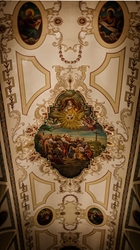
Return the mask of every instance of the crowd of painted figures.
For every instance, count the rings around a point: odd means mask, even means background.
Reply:
[[[70,160],[70,159],[81,160],[91,160],[93,157],[93,150],[91,150],[90,145],[86,142],[84,138],[80,138],[78,137],[74,140],[70,139],[72,138],[66,134],[62,135],[63,136],[57,135],[53,135],[51,134],[46,136],[43,131],[40,139],[38,143],[38,148],[37,150],[41,155],[42,156],[46,158],[52,162],[59,164],[63,164],[65,159]]]

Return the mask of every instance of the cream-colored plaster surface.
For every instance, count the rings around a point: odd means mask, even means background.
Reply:
[[[119,39],[113,43],[104,42],[100,35],[98,20],[99,12],[104,10],[105,2],[91,1],[84,2],[72,1],[32,1],[41,12],[42,32],[38,41],[34,41],[33,45],[26,43],[20,36],[17,24],[18,13],[25,1],[2,1],[0,12],[0,35],[1,57],[0,80],[2,94],[1,99],[1,144],[4,166],[0,166],[0,188],[4,189],[1,195],[1,211],[8,211],[8,218],[0,230],[0,234],[4,232],[15,232],[16,236],[13,240],[9,239],[8,244],[12,244],[10,250],[64,250],[70,247],[75,250],[113,250],[130,249],[124,234],[129,225],[129,231],[139,232],[139,225],[134,219],[133,210],[139,210],[139,201],[138,192],[133,193],[136,184],[140,185],[140,170],[136,170],[139,147],[139,140],[137,128],[139,119],[137,109],[140,78],[140,56],[138,40],[140,29],[140,7],[138,3],[130,1],[119,3],[123,11],[125,25]],[[92,136],[86,139],[94,144],[96,140],[101,144],[106,145],[106,149],[97,156],[90,159],[88,166],[83,168],[84,161],[81,157],[81,171],[78,175],[70,177],[74,167],[57,165],[58,171],[48,155],[41,156],[47,149],[48,136],[56,134],[54,125],[60,125],[61,109],[57,112],[61,95],[71,93],[77,93],[76,102],[81,98],[82,100],[73,113],[66,117],[68,121],[75,116],[72,126],[78,121],[80,125],[76,132],[76,137],[81,137],[80,132],[83,125],[84,119],[79,122],[78,109],[83,108],[82,112],[91,107],[93,111],[94,120],[101,126],[106,136],[103,138],[100,134],[96,134],[96,129],[92,123]],[[49,116],[53,107],[60,124],[55,119],[51,125],[51,130],[41,130],[41,153],[36,151],[35,141],[42,125],[47,124]],[[4,197],[6,193],[5,185],[10,193],[10,202],[9,205]],[[10,223],[10,213],[13,214],[13,229]],[[135,172],[137,172],[137,180],[133,181]],[[91,113],[86,116],[85,120],[92,117]],[[130,238],[133,234],[127,234],[128,242]],[[49,209],[52,213],[52,219],[50,214],[46,214]],[[43,219],[38,217],[41,211]],[[131,198],[131,193],[137,195]],[[97,150],[94,146],[94,155]],[[63,176],[63,168],[66,172]],[[131,225],[127,224],[128,219]]]

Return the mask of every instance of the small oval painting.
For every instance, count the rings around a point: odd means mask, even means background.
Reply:
[[[21,38],[26,44],[31,45],[37,43],[41,35],[42,29],[42,17],[40,11],[36,5],[34,3],[30,2],[26,2],[25,5],[24,3],[20,9],[18,16],[18,30]]]
[[[43,209],[38,213],[37,220],[38,223],[43,226],[43,225],[47,225],[48,224],[52,221],[53,215],[52,211],[48,208],[45,208]]]
[[[38,153],[48,161],[50,161],[53,168],[58,170],[61,175],[68,178],[72,178],[77,176],[81,173],[83,169],[88,168],[91,160],[95,157],[99,155],[106,149],[107,141],[107,137],[101,125],[98,123],[96,118],[93,113],[92,107],[87,105],[84,99],[80,93],[73,90],[67,90],[59,96],[54,106],[50,107],[48,117],[44,122],[44,124],[39,128],[38,132],[35,136],[34,140],[35,144],[35,148]]]
[[[101,211],[97,208],[93,208],[95,207],[91,208],[88,212],[88,218],[90,221],[92,223],[96,225],[100,225],[103,221],[104,217],[103,219],[103,215]]]
[[[102,39],[107,43],[111,44],[116,42],[120,37],[122,33],[124,25],[124,17],[122,9],[118,2],[112,1],[107,1],[102,7],[99,14],[98,23],[99,33]]]

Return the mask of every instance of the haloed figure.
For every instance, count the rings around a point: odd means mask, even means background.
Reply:
[[[41,22],[41,18],[39,15],[38,18],[34,17],[32,11],[30,10],[27,11],[27,15],[23,20],[24,23],[23,28],[23,35],[27,36],[27,38],[31,38],[35,39],[35,40],[39,38],[40,35],[38,31],[38,26]]]
[[[109,14],[105,17],[100,17],[100,21],[104,21],[108,24],[107,27],[114,27],[115,28],[117,24],[117,19],[114,15],[114,13],[112,9],[109,9],[107,13]]]
[[[84,113],[82,105],[81,105],[73,98],[66,98],[60,102],[62,103],[58,105],[60,106],[59,107],[58,111],[56,108],[51,114],[52,119],[53,118],[57,118],[59,122],[60,122],[62,127],[68,129],[79,129],[81,125],[81,120],[84,116]]]
[[[99,28],[99,32],[103,40],[108,43],[113,43],[117,41],[121,35],[123,29],[124,21],[123,13],[121,9],[121,8],[116,6],[115,8],[110,7],[106,10],[108,11],[102,10],[106,8],[103,8],[101,11],[99,17],[99,22],[98,20]]]

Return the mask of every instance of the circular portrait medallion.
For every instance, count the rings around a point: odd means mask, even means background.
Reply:
[[[104,218],[102,213],[98,208],[92,207],[94,208],[90,208],[88,212],[88,218],[92,224],[99,225],[102,223]]]
[[[43,209],[38,213],[37,220],[38,223],[43,226],[43,225],[47,225],[48,224],[52,221],[53,215],[52,211],[48,208],[45,208]]]

